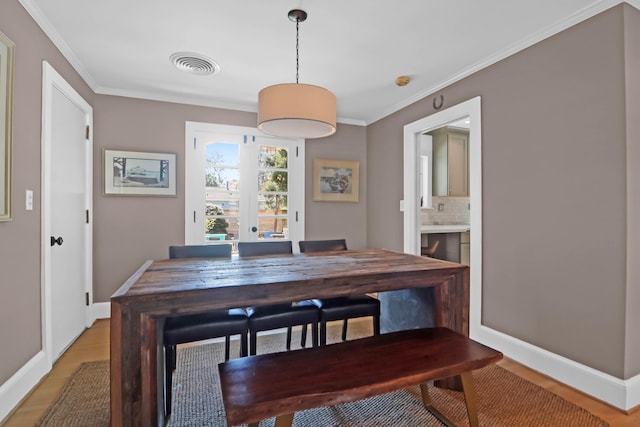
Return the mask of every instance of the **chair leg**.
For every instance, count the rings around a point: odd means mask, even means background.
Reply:
[[[240,335],[240,357],[246,357],[248,354],[248,350],[247,333],[245,332]]]
[[[342,332],[342,336],[341,334],[342,341],[346,341],[347,335],[348,319],[344,319],[343,321]]]
[[[326,321],[320,321],[319,324],[319,346],[325,346],[326,344],[326,338],[327,332],[326,327],[327,329]]]
[[[257,345],[257,331],[250,330],[249,333],[249,340],[250,338],[249,347],[250,355],[256,355]]]
[[[225,361],[228,361],[230,358],[230,336],[228,335],[226,336],[225,337]]]
[[[307,332],[307,324],[303,324],[305,325],[302,325],[301,335],[301,339],[300,344],[302,348],[305,348],[306,346]]]
[[[165,346],[165,410],[167,418],[171,414],[172,392],[172,380],[173,368],[172,353],[171,348],[174,348],[173,354],[175,354],[175,346]]]
[[[288,352],[291,348],[291,347],[292,327],[287,327],[286,342],[286,349]]]
[[[168,358],[170,362],[170,367],[173,372],[176,368],[176,346],[174,345],[168,345],[167,348],[169,352],[169,356]]]
[[[378,314],[374,316],[373,317],[373,330],[374,335],[380,335],[380,315]]]
[[[315,322],[311,324],[312,332],[312,341],[313,339],[312,345],[313,347],[317,347],[318,345],[322,345],[320,341],[322,340],[319,337],[319,322]],[[326,322],[324,322],[325,332],[325,345],[326,343]]]

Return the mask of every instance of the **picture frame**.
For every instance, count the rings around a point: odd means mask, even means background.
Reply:
[[[177,196],[176,185],[176,161],[177,155],[173,153],[145,152],[110,150],[104,149],[104,195],[135,196],[158,196],[173,197]]]
[[[15,45],[6,35],[0,32],[0,221],[7,221],[11,220],[12,180],[12,173],[11,169],[12,165],[12,116],[13,94],[13,79],[14,67]]]
[[[359,202],[359,161],[314,159],[313,192],[313,201],[343,202]]]

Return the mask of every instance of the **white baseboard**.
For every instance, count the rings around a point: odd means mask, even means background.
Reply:
[[[48,369],[44,351],[40,351],[11,377],[4,383],[0,387],[0,424],[13,410],[21,401],[38,383],[47,373]]]
[[[542,373],[624,411],[628,411],[636,406],[640,405],[640,375],[624,380],[617,378],[548,351],[492,329],[481,325],[474,332],[472,338],[484,344],[500,351],[506,356],[532,369]]]
[[[91,317],[94,322],[97,319],[103,319],[110,318],[110,302],[103,302],[101,303],[94,303],[91,307]]]
[[[51,369],[47,365],[45,351],[40,351],[11,377],[5,383],[0,386],[0,424],[14,409],[21,401],[38,383]],[[110,318],[110,302],[92,304],[90,308],[88,316],[89,326],[97,319]]]

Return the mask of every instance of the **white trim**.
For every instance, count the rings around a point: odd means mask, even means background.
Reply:
[[[98,319],[110,319],[110,302],[102,302],[100,303],[95,303],[90,306],[90,317],[92,320],[92,322]]]
[[[183,104],[238,111],[251,112],[257,112],[257,105],[252,105],[224,102],[217,100],[200,98],[189,96],[160,94],[143,91],[136,91],[102,87],[95,87],[94,90],[96,94],[134,98],[163,102],[169,102]],[[341,124],[361,126],[367,126],[366,120],[341,117],[337,117],[336,121]]]
[[[5,382],[0,387],[0,425],[22,400],[26,396],[50,370],[44,352],[40,351],[33,357]]]
[[[470,120],[469,148],[470,214],[471,246],[470,264],[474,267],[470,269],[470,336],[474,339],[475,331],[481,326],[482,300],[482,165],[481,98],[479,96],[456,105],[404,126],[404,253],[420,254],[420,212],[418,200],[419,154],[419,138],[422,133],[441,127],[452,122],[468,116]]]
[[[640,375],[624,380],[617,378],[518,339],[484,326],[480,326],[475,329],[474,338],[486,345],[500,350],[506,356],[526,366],[622,410],[627,411],[640,404]]]
[[[44,351],[40,351],[35,356],[19,369],[16,373],[0,386],[0,424],[21,402],[51,369],[51,365],[48,363],[47,356]],[[110,302],[91,304],[88,311],[89,327],[98,319],[110,319]]]
[[[471,115],[471,122],[469,146],[470,152],[470,192],[471,214],[471,246],[470,315],[470,337],[484,344],[502,351],[507,357],[620,409],[627,411],[640,405],[640,375],[624,380],[612,376],[487,327],[481,324],[482,302],[482,241],[481,127],[481,98],[477,97],[407,125],[404,130],[404,252],[418,254],[420,243],[418,237],[419,211],[417,201],[417,169],[418,137],[425,131],[435,129],[445,124],[467,115]]]
[[[203,134],[212,134],[234,136],[240,139],[244,136],[249,137],[257,137],[256,141],[263,139],[279,140],[274,137],[265,134],[256,128],[212,123],[185,121],[185,160],[184,170],[199,170],[203,166],[196,164],[197,156],[193,155],[197,138]],[[282,143],[298,149],[298,161],[291,161],[289,166],[291,174],[297,178],[289,181],[289,187],[290,201],[298,200],[299,204],[289,206],[292,211],[298,211],[298,220],[294,222],[294,216],[290,217],[289,224],[289,235],[296,236],[294,240],[303,240],[305,231],[305,139],[280,139]],[[185,176],[185,202],[184,206],[185,212],[185,244],[201,244],[204,237],[198,230],[204,229],[204,224],[195,223],[195,227],[187,222],[193,216],[194,206],[201,206],[205,192],[197,193],[192,189],[202,187],[202,182],[196,173]],[[294,252],[299,251],[294,245]]]
[[[371,124],[412,104],[469,76],[502,60],[541,41],[563,31],[616,5],[625,2],[620,0],[595,0],[594,2],[568,17],[568,18],[540,30],[534,34],[511,45],[483,59],[458,73],[443,80],[422,91],[379,112],[365,119],[367,124]],[[627,3],[640,5],[640,1],[636,0],[628,0]]]
[[[32,0],[18,0],[29,14],[72,66],[91,88],[95,91],[97,84],[82,62],[78,58],[47,18],[38,5]]]
[[[593,0],[591,3],[567,18],[540,30],[534,34],[515,43],[485,58],[456,74],[433,85],[418,93],[364,119],[340,118],[339,123],[366,126],[402,109],[413,103],[449,86],[478,71],[488,67],[510,56],[612,7],[626,1],[620,0]],[[96,83],[94,79],[64,40],[51,24],[33,0],[18,0],[44,32],[96,94],[101,94],[187,104],[251,112],[257,112],[257,104],[248,105],[229,103],[186,96],[159,95],[143,91],[131,91],[100,86]],[[627,0],[626,3],[640,9],[640,0]]]

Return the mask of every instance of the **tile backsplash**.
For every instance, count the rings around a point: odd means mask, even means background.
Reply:
[[[421,215],[422,225],[455,224],[469,224],[470,220],[469,197],[439,197],[433,196],[432,201],[433,209],[421,209]],[[438,209],[439,205],[443,205],[443,210]]]

